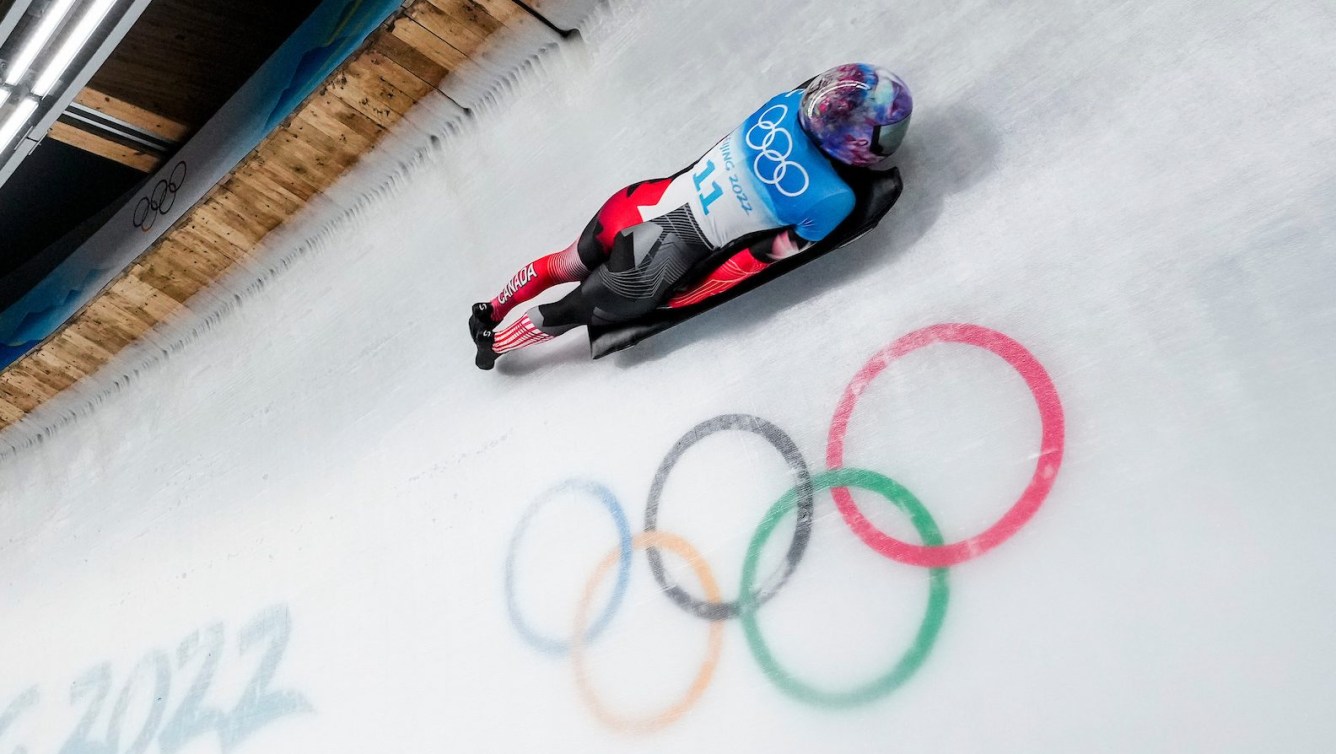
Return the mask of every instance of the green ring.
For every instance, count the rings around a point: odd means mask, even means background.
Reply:
[[[930,591],[926,612],[912,645],[886,674],[861,687],[839,693],[819,690],[796,678],[779,664],[762,636],[757,620],[758,607],[753,589],[760,552],[780,520],[795,508],[797,491],[791,489],[775,503],[767,513],[749,544],[743,568],[739,613],[749,647],[765,674],[785,693],[798,700],[822,707],[845,708],[868,703],[889,694],[910,678],[926,660],[940,631],[948,603],[949,591],[946,568],[929,568]],[[840,468],[815,475],[812,480],[813,491],[842,487],[854,487],[878,493],[907,514],[926,546],[940,546],[943,542],[942,534],[928,512],[911,492],[890,478],[872,471],[853,468]]]

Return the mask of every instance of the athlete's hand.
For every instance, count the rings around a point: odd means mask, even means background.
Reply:
[[[773,242],[768,256],[774,261],[778,261],[796,255],[806,248],[806,244],[790,231],[785,231],[778,234]]]

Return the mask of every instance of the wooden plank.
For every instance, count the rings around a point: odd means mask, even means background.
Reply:
[[[27,410],[21,408],[13,402],[8,392],[0,388],[0,426],[9,426],[19,421],[27,414]]]
[[[7,416],[10,412],[8,408],[10,406],[19,411],[19,418],[31,411],[43,402],[21,384],[9,376],[9,371],[7,368],[4,372],[0,372],[0,398],[6,406],[3,410]]]
[[[162,159],[157,155],[139,150],[91,133],[68,123],[57,121],[48,133],[48,137],[89,153],[100,156],[143,172],[149,172],[155,169],[162,163]]]
[[[266,170],[266,161],[258,156],[252,156],[236,170],[235,176],[251,189],[263,194],[274,207],[284,207],[289,215],[299,212],[314,194],[307,193],[305,188],[291,185],[287,182],[279,179],[274,171]]]
[[[326,156],[321,167],[325,171],[336,171],[329,178],[326,185],[330,185],[358,159],[363,151],[373,146],[374,142],[354,132],[343,129],[340,124],[327,117],[309,114],[304,112],[299,120],[295,121],[291,127],[299,132],[305,144],[319,149]]]
[[[122,309],[130,312],[151,326],[167,320],[178,313],[182,308],[181,304],[132,276],[123,276],[106,289],[104,294],[110,298]]]
[[[47,400],[69,387],[74,381],[61,373],[43,368],[30,353],[26,355],[13,365],[14,371],[22,375],[33,383],[39,385],[47,394]]]
[[[293,210],[284,205],[273,202],[261,187],[234,177],[222,184],[223,191],[226,195],[229,205],[238,211],[244,210],[267,228],[266,235],[291,218]]]
[[[263,169],[295,194],[308,194],[312,197],[322,192],[329,184],[324,173],[329,169],[326,164],[329,160],[329,155],[321,153],[309,144],[300,143],[287,145],[276,139],[273,143],[262,146],[260,152]]]
[[[133,335],[127,333],[125,328],[108,324],[106,318],[89,314],[86,307],[82,312],[74,317],[70,325],[90,339],[104,344],[114,352],[118,352],[133,342]]]
[[[494,18],[507,27],[532,20],[532,16],[513,0],[466,0],[471,4],[481,6]]]
[[[25,368],[45,385],[53,389],[53,394],[57,394],[73,385],[85,376],[62,361],[58,355],[38,349],[24,356],[22,362]]]
[[[451,37],[437,31],[438,35],[463,51],[471,54],[481,47],[492,36],[506,27],[532,21],[532,17],[512,0],[425,0],[440,10],[443,15],[451,21],[451,29],[463,35],[460,39],[469,39],[473,42],[466,47]]]
[[[382,128],[389,128],[403,116],[395,104],[395,96],[384,83],[377,78],[357,78],[344,71],[332,80],[323,88],[322,93],[337,99],[355,110]],[[397,98],[406,102],[406,97],[400,93]]]
[[[384,52],[380,50],[373,44],[359,56],[350,61],[346,69],[348,75],[355,77],[375,76],[398,92],[405,94],[413,103],[427,96],[436,87],[423,80]],[[381,35],[382,38],[393,38],[388,35]]]
[[[245,248],[252,248],[275,228],[282,224],[285,216],[271,212],[262,202],[252,200],[256,195],[253,191],[242,195],[232,189],[229,184],[222,184],[213,191],[202,210],[206,212],[215,207],[221,214],[220,219],[224,219],[232,225],[243,225],[242,229],[254,239],[252,243],[241,245]]]
[[[215,190],[199,204],[196,211],[191,213],[189,222],[199,229],[207,229],[226,242],[242,248],[248,247],[257,243],[263,238],[264,233],[247,219],[237,215],[219,203]],[[183,258],[192,259],[194,255],[189,251],[199,251],[208,247],[196,247],[192,246],[191,250],[186,252]]]
[[[468,60],[466,55],[429,31],[413,19],[401,18],[394,22],[390,33],[440,68],[444,72],[437,80],[438,82],[450,73],[464,66]]]
[[[47,400],[74,384],[74,380],[59,372],[46,369],[39,364],[31,353],[26,355],[13,365],[17,371],[33,382],[42,386],[48,395]]]
[[[148,284],[180,303],[184,303],[208,283],[209,279],[192,269],[172,255],[162,254],[150,254],[143,257],[132,268],[132,273]]]
[[[437,62],[397,35],[392,32],[379,35],[371,44],[370,48],[383,55],[424,83],[434,88],[444,80],[451,70]]]
[[[307,129],[314,128],[335,142],[339,147],[331,157],[340,163],[345,170],[356,162],[383,137],[385,130],[369,118],[338,98],[326,92],[299,113],[291,125],[297,132],[305,135],[309,139],[314,137]]]
[[[327,133],[328,119],[312,119],[309,110],[302,110],[284,128],[283,141],[270,153],[286,168],[309,179],[318,191],[326,191],[361,154],[348,134],[340,127],[333,127],[334,135]],[[358,143],[370,144],[369,140],[361,139]]]
[[[181,250],[171,255],[176,263],[189,268],[199,277],[215,281],[239,264],[249,267],[247,248],[235,245],[215,231],[204,221],[202,216],[195,216],[190,222],[179,227],[174,231],[173,242],[179,245]]]
[[[302,209],[309,198],[296,195],[288,186],[282,185],[263,169],[263,161],[249,158],[246,163],[238,168],[233,177],[247,191],[253,192],[264,201],[271,210],[280,212],[286,217],[290,217]]]
[[[89,374],[64,353],[64,349],[57,341],[49,341],[28,354],[23,358],[30,359],[35,368],[45,373],[56,375],[65,382],[65,387],[72,385]]]
[[[151,286],[165,295],[183,304],[189,301],[199,290],[193,283],[183,276],[173,276],[163,271],[161,265],[147,264],[140,264],[130,269],[132,274],[146,284]]]
[[[75,98],[74,102],[131,125],[143,131],[169,142],[182,142],[191,132],[190,126],[107,94],[90,87],[85,87]]]
[[[172,238],[166,239],[159,250],[157,256],[188,272],[191,280],[198,283],[197,291],[218,279],[235,265],[237,261],[227,250],[229,242],[207,227],[204,221],[210,216],[195,212],[188,227],[183,226],[173,231]]]
[[[20,393],[27,404],[29,411],[58,394],[59,390],[31,372],[23,358],[7,367],[0,377],[0,382],[13,388],[16,392]]]
[[[285,125],[276,132],[271,143],[264,144],[258,151],[273,164],[287,172],[293,180],[304,182],[318,194],[332,184],[342,174],[343,165],[335,161],[333,153],[329,149],[327,137],[321,136],[319,143],[310,140]]]
[[[151,315],[137,302],[128,300],[112,286],[100,293],[97,301],[103,302],[120,317],[136,326],[146,327],[145,332],[158,324],[159,320]]]
[[[76,340],[69,329],[65,329],[56,334],[53,338],[38,348],[38,352],[50,352],[50,360],[63,362],[73,371],[86,376],[95,373],[112,355],[97,347],[91,348],[85,346],[96,346],[85,341]]]
[[[370,142],[361,138],[355,133],[345,132],[341,126],[326,119],[314,118],[304,112],[290,126],[301,138],[306,145],[318,149],[323,155],[320,165],[321,169],[334,171],[325,185],[331,185],[355,159],[363,146],[370,146]]]
[[[114,329],[127,338],[127,345],[148,331],[153,325],[130,311],[123,310],[109,297],[100,295],[89,302],[83,311],[82,317],[90,318],[108,328]]]
[[[137,302],[148,312],[160,320],[165,320],[190,312],[189,308],[136,276],[127,274],[117,281],[113,287],[129,300]]]
[[[100,344],[89,339],[75,329],[66,327],[52,340],[60,345],[63,353],[81,368],[90,374],[94,370],[99,368],[114,356],[115,352],[104,347]]]
[[[290,193],[303,198],[306,202],[320,193],[324,184],[315,176],[310,174],[301,156],[280,146],[276,139],[260,146],[251,158],[249,166],[258,172],[267,176]]]
[[[326,91],[362,114],[383,129],[388,130],[401,120],[417,101],[395,88],[372,71],[350,68],[326,87]]]
[[[490,32],[485,32],[442,7],[457,5],[443,0],[416,0],[407,7],[407,15],[431,33],[465,55],[480,47]],[[479,15],[486,18],[494,24],[497,22],[479,8]]]

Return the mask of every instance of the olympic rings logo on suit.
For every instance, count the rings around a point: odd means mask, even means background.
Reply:
[[[505,564],[506,607],[513,625],[527,643],[546,654],[570,654],[580,695],[596,717],[614,730],[650,732],[676,721],[703,696],[721,656],[724,620],[738,617],[750,650],[764,674],[787,696],[821,707],[851,707],[879,700],[904,684],[928,658],[944,619],[949,600],[948,567],[976,558],[1007,540],[1031,519],[1048,496],[1060,468],[1065,442],[1065,418],[1057,390],[1041,363],[1018,342],[995,330],[973,324],[945,323],[910,332],[878,351],[851,380],[837,405],[827,439],[826,470],[813,475],[795,443],[781,428],[762,418],[744,414],[720,415],[697,424],[676,442],[660,464],[648,494],[643,531],[633,535],[623,508],[612,491],[599,482],[576,479],[553,486],[533,501],[514,532]],[[844,465],[844,439],[860,395],[885,368],[906,354],[935,343],[956,343],[982,348],[1003,359],[1023,378],[1038,408],[1042,431],[1035,469],[1025,490],[1002,517],[980,534],[947,544],[928,510],[909,490],[882,473]],[[815,495],[829,490],[846,525],[867,545],[890,560],[928,569],[929,595],[924,615],[911,645],[887,671],[869,683],[843,691],[822,690],[796,676],[778,661],[759,628],[758,610],[781,590],[804,556],[815,520]],[[706,437],[726,430],[756,434],[774,447],[790,469],[793,487],[769,508],[747,546],[737,598],[727,602],[702,555],[681,536],[657,530],[660,499],[668,477],[685,452]],[[707,653],[687,692],[668,707],[650,716],[632,717],[611,709],[600,697],[585,670],[587,646],[605,630],[624,601],[633,553],[644,549],[661,593],[687,612],[708,622]],[[596,566],[580,595],[570,636],[545,636],[533,629],[520,610],[515,585],[516,556],[533,515],[560,493],[573,492],[597,500],[613,519],[619,543]],[[907,516],[921,539],[919,544],[900,541],[875,527],[858,508],[848,490],[852,487],[877,493]],[[761,552],[780,521],[796,514],[796,527],[782,563],[768,577],[757,577]],[[687,562],[704,596],[697,596],[669,579],[663,568],[661,549]],[[617,575],[607,604],[595,616],[591,607],[600,585],[615,567]]]
[[[152,229],[158,216],[166,216],[173,207],[178,190],[182,187],[187,174],[187,163],[182,159],[173,168],[168,177],[158,181],[150,192],[139,200],[132,215],[132,225],[147,233]]]
[[[758,119],[746,132],[744,139],[748,147],[759,151],[753,163],[754,173],[762,183],[773,186],[786,197],[801,196],[810,187],[810,176],[801,164],[789,160],[795,146],[793,134],[781,125],[789,111],[786,105],[777,103],[764,111]],[[791,189],[792,181],[787,188],[784,181],[791,171],[801,178],[801,188]],[[759,129],[763,131],[759,143],[754,139]],[[783,148],[779,149],[774,146],[777,141],[781,141]],[[779,111],[772,119],[771,113]]]

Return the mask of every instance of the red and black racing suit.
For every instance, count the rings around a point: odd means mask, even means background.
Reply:
[[[806,135],[797,119],[802,90],[795,89],[772,98],[692,165],[668,178],[644,181],[617,192],[607,200],[574,244],[523,267],[491,302],[493,322],[501,322],[512,309],[554,285],[580,281],[580,286],[558,301],[533,308],[494,335],[493,350],[498,354],[548,340],[578,326],[633,321],[660,306],[685,307],[731,288],[773,262],[799,252],[830,234],[854,208],[855,194],[832,163]]]

